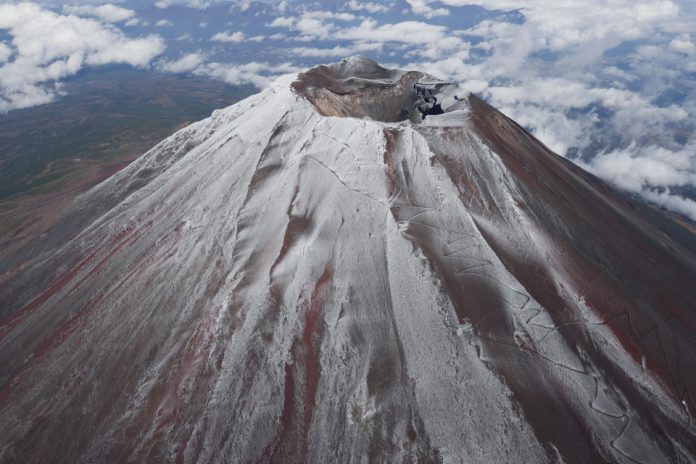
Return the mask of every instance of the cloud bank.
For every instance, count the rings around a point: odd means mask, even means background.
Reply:
[[[122,63],[137,67],[145,67],[165,49],[164,40],[154,35],[131,39],[110,24],[98,20],[79,17],[72,14],[59,14],[32,3],[0,5],[0,31],[6,31],[11,39],[0,46],[0,113],[49,102],[59,93],[59,81],[76,73],[86,66],[97,66],[112,63]],[[110,16],[110,20],[124,20],[131,17],[119,9],[97,7],[89,14]]]
[[[69,14],[85,16],[92,16],[111,23],[116,23],[128,20],[135,16],[135,11],[117,6],[112,4],[104,4],[99,6],[89,5],[67,5],[63,7],[63,11]]]

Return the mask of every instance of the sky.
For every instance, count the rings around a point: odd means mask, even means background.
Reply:
[[[249,1],[177,0],[73,1],[49,0],[0,4],[0,113],[47,103],[64,95],[60,84],[83,70],[115,64],[159,72],[205,76],[232,84],[252,84],[262,89],[278,76],[359,53],[388,66],[419,70],[453,81],[478,94],[532,132],[551,149],[623,189],[696,220],[696,2],[669,0],[408,0],[373,1],[347,0],[253,2]]]

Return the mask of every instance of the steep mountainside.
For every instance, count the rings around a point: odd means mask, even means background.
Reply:
[[[277,462],[648,463],[696,461],[696,255],[695,238],[653,209],[637,204],[551,152],[513,122],[477,98],[422,73],[387,70],[361,57],[279,79],[268,89],[171,136],[122,171],[81,196],[49,236],[18,251],[0,265],[0,462],[107,462]]]

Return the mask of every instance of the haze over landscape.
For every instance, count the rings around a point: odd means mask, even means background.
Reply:
[[[355,463],[696,463],[696,88],[696,7],[688,1],[651,0],[568,1],[530,0],[280,1],[128,0],[120,2],[12,2],[0,4],[0,462]]]

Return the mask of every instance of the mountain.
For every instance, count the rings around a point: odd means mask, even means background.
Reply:
[[[660,212],[628,198],[544,147],[523,129],[477,97],[422,73],[386,69],[371,61],[356,57],[277,80],[270,88],[172,135],[120,172],[79,197],[51,233],[2,260],[0,270],[0,462],[306,462],[627,463],[694,462],[696,458],[696,286],[696,238]]]

